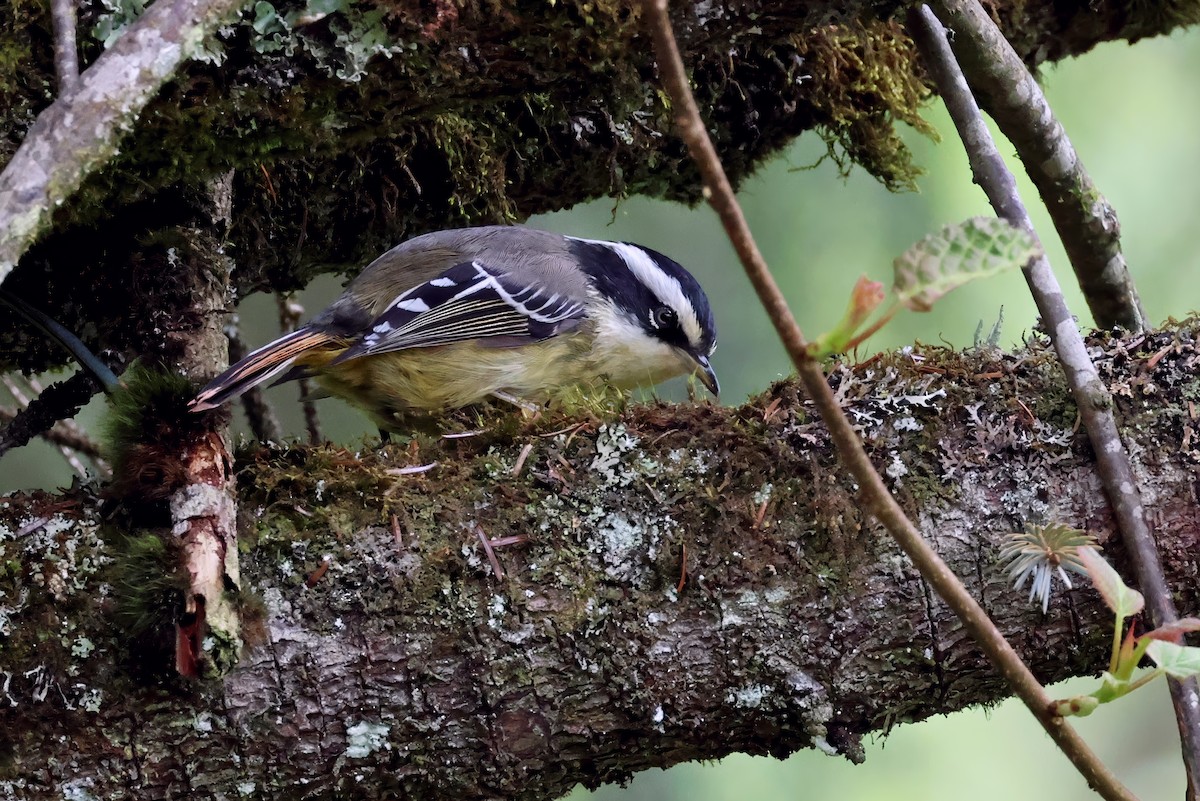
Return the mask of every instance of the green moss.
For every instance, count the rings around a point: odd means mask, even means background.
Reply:
[[[176,373],[155,369],[136,362],[122,375],[121,386],[107,395],[108,413],[103,423],[102,448],[113,469],[115,482],[126,489],[154,488],[155,494],[164,495],[174,488],[182,470],[178,463],[180,443],[197,431],[202,431],[204,417],[190,412],[186,406],[196,390],[188,379]]]
[[[182,568],[178,546],[153,533],[125,533],[110,531],[104,535],[114,560],[106,568],[105,577],[113,589],[112,619],[124,637],[136,642],[148,636],[156,636],[174,628],[188,584],[188,578]]]
[[[828,155],[844,174],[857,162],[892,190],[915,189],[915,178],[922,172],[912,162],[911,154],[895,130],[895,121],[903,121],[924,135],[937,139],[935,130],[919,114],[932,94],[921,78],[916,49],[897,21],[873,21],[807,30],[792,40],[804,61],[803,68],[815,87],[810,100],[816,114],[817,129],[827,144]]]

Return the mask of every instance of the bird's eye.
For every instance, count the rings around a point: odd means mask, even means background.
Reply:
[[[677,315],[675,311],[669,307],[665,306],[660,306],[653,311],[651,315],[651,321],[655,328],[661,329],[673,326],[677,321]]]

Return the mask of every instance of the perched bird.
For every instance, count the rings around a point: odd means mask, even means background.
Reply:
[[[715,396],[719,385],[709,360],[716,343],[715,323],[705,293],[691,274],[667,256],[634,244],[583,239],[517,226],[490,226],[433,232],[404,242],[374,260],[313,321],[247,355],[208,384],[189,404],[193,411],[209,410],[282,373],[281,381],[312,376],[330,393],[363,408],[382,431],[403,431],[409,416],[434,414],[494,397],[525,405],[543,400],[562,388],[580,385],[636,386],[694,372]]]

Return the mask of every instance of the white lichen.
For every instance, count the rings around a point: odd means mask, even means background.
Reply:
[[[98,801],[92,790],[94,783],[92,778],[88,777],[86,778],[79,778],[70,780],[61,784],[59,788],[63,801]]]
[[[812,744],[815,748],[828,756],[840,756],[840,754],[836,747],[829,743],[825,737],[815,737]]]
[[[7,634],[16,618],[26,604],[30,589],[23,581],[42,587],[57,601],[88,588],[96,572],[111,561],[99,536],[97,524],[87,516],[76,518],[60,514],[47,517],[27,518],[20,521],[14,530],[7,527],[0,528],[0,561],[13,560],[25,565],[26,569],[16,577],[14,592],[0,602],[0,634]],[[4,545],[11,540],[13,545]]]
[[[84,636],[79,636],[74,641],[71,647],[71,652],[73,656],[79,659],[86,659],[95,650],[95,646],[93,642]]]
[[[589,541],[589,550],[601,556],[606,567],[606,574],[615,579],[629,580],[644,559],[655,559],[659,542],[676,527],[675,521],[668,515],[636,521],[621,513],[613,513],[598,507],[597,514],[592,518],[596,527],[595,535]]]
[[[502,626],[504,621],[506,610],[506,600],[504,596],[496,594],[489,600],[488,607],[488,626],[494,630],[499,630]]]
[[[387,736],[390,732],[390,726],[382,723],[373,723],[365,721],[361,721],[347,728],[347,746],[343,753],[346,758],[357,759],[365,758],[376,751],[388,748]]]
[[[640,440],[629,432],[621,423],[611,425],[605,424],[600,427],[595,441],[596,453],[590,465],[590,470],[601,477],[604,484],[608,486],[627,486],[634,479],[634,473],[622,465],[624,457],[636,449]]]
[[[682,471],[685,476],[699,477],[710,473],[716,461],[716,455],[713,451],[705,449],[694,450],[690,449],[673,449],[667,453],[667,460],[674,467]]]
[[[92,713],[99,712],[102,706],[103,696],[103,691],[98,688],[87,688],[82,685],[75,685],[82,690],[76,702],[76,707],[85,711]]]
[[[730,691],[727,695],[726,702],[738,708],[758,708],[762,703],[764,699],[772,691],[769,687],[759,684],[753,684],[745,687]]]

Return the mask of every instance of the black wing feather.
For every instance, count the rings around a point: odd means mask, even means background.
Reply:
[[[459,263],[431,280],[399,295],[369,326],[360,340],[334,361],[339,362],[358,357],[421,347],[430,347],[471,340],[508,347],[545,339],[575,327],[586,314],[581,300],[523,284],[509,274],[475,261]]]

